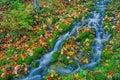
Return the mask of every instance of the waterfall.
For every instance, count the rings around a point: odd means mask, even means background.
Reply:
[[[77,72],[82,69],[91,69],[95,67],[96,65],[100,63],[102,50],[103,48],[103,43],[109,39],[111,35],[112,34],[107,34],[102,25],[102,19],[104,18],[105,14],[105,9],[107,5],[107,3],[111,0],[93,0],[96,2],[95,9],[93,12],[89,12],[91,13],[89,14],[93,16],[88,16],[88,18],[82,21],[76,21],[75,25],[73,25],[71,30],[66,33],[62,35],[58,38],[54,47],[53,50],[47,53],[41,57],[42,58],[37,61],[39,61],[39,65],[38,67],[31,70],[26,78],[22,79],[19,80],[42,80],[44,76],[48,71],[48,67],[47,66],[50,62],[52,58],[53,53],[59,50],[62,46],[63,41],[70,38],[70,36],[73,36],[71,35],[76,33],[77,26],[78,27],[83,28],[84,26],[82,25],[87,24],[88,27],[93,28],[94,28],[96,32],[96,36],[95,40],[92,45],[92,49],[93,53],[92,57],[90,61],[90,63],[82,65],[80,65],[80,63],[77,58],[75,59],[77,63],[77,67],[79,68],[74,69],[71,67],[65,68],[67,69],[63,68],[55,68],[56,71],[60,73],[66,73],[64,74],[68,73],[73,74]]]

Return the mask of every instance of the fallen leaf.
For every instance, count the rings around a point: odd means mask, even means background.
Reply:
[[[21,58],[24,60],[26,55],[25,54],[21,54]]]
[[[6,78],[6,74],[4,73],[2,73],[1,76],[2,78]]]
[[[112,70],[110,70],[110,75],[113,76],[114,75],[114,71]]]
[[[65,52],[65,54],[69,56],[73,56],[74,54],[74,52],[72,51],[68,52]]]
[[[7,70],[6,73],[7,74],[11,74],[13,72],[11,70]]]
[[[67,44],[65,46],[67,49],[71,49],[72,45],[68,44]]]
[[[13,55],[14,60],[18,60],[18,56],[16,53],[14,54]]]
[[[120,25],[117,25],[116,27],[119,31],[120,29]]]

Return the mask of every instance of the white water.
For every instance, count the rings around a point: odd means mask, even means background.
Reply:
[[[36,69],[31,70],[29,74],[26,78],[20,80],[42,80],[44,76],[48,71],[48,67],[47,66],[50,62],[52,58],[52,56],[54,53],[55,52],[62,47],[62,43],[71,36],[72,36],[72,34],[76,33],[77,26],[78,27],[84,28],[82,27],[85,27],[81,25],[86,24],[89,26],[87,27],[94,28],[96,31],[96,38],[94,43],[93,41],[92,49],[94,53],[90,62],[90,63],[84,65],[80,65],[80,63],[76,57],[76,59],[78,68],[75,69],[75,70],[71,68],[70,67],[65,69],[66,68],[55,68],[55,70],[59,73],[63,73],[61,74],[66,73],[64,74],[68,73],[73,74],[77,72],[81,69],[90,69],[94,67],[99,63],[101,59],[101,55],[103,46],[103,43],[109,39],[111,35],[107,34],[106,33],[104,29],[103,30],[102,21],[103,17],[104,19],[106,4],[107,6],[107,0],[95,0],[96,2],[95,11],[91,12],[90,15],[92,15],[87,18],[89,19],[86,19],[80,22],[81,21],[76,22],[76,23],[73,27],[72,25],[72,30],[62,35],[58,38],[54,47],[52,51],[45,54],[42,58],[38,60],[40,64],[39,63],[39,67],[35,68]]]

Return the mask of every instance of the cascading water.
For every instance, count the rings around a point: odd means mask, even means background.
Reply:
[[[40,13],[40,9],[39,2],[38,0],[34,0],[34,8],[36,13]]]
[[[78,68],[76,69],[72,69],[71,67],[65,68],[67,69],[63,68],[57,68],[53,69],[55,70],[59,73],[69,73],[73,74],[77,72],[81,69],[90,69],[94,67],[100,62],[103,45],[103,43],[109,39],[111,35],[112,34],[106,34],[106,33],[103,27],[102,26],[102,22],[103,24],[102,19],[104,18],[105,14],[105,9],[107,4],[109,0],[95,0],[96,3],[95,10],[89,14],[92,16],[88,16],[88,18],[80,22],[81,21],[77,21],[73,27],[72,25],[72,30],[62,35],[58,38],[54,47],[52,51],[47,53],[39,60],[36,61],[39,61],[39,66],[36,68],[30,71],[29,75],[26,78],[22,79],[19,80],[42,80],[44,76],[48,71],[49,68],[47,66],[50,62],[52,58],[53,53],[59,50],[62,46],[63,41],[67,39],[71,36],[76,33],[77,26],[78,27],[82,28],[84,27],[83,25],[87,24],[88,27],[93,28],[94,28],[96,32],[96,36],[95,40],[92,45],[93,56],[91,58],[90,63],[82,65],[80,65],[80,63],[76,57],[76,59]]]

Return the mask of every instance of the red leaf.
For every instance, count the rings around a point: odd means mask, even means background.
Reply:
[[[14,60],[18,60],[18,56],[16,53],[14,54],[13,55]]]
[[[13,72],[9,70],[8,71],[7,69],[6,74],[11,74]]]
[[[52,77],[48,77],[47,80],[52,80]]]
[[[116,27],[119,31],[120,29],[120,25],[117,25]]]

